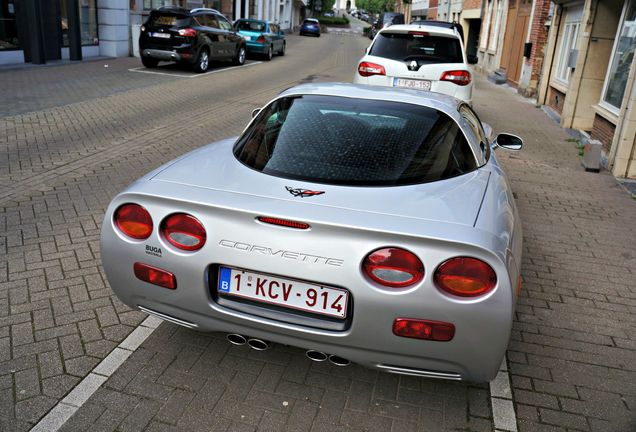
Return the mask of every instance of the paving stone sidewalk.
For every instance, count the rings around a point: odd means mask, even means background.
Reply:
[[[513,334],[508,353],[519,431],[606,431],[627,432],[636,430],[636,241],[636,204],[609,173],[586,173],[580,165],[577,149],[569,136],[536,107],[507,90],[480,79],[477,84],[476,109],[482,120],[492,124],[496,131],[516,133],[524,138],[524,150],[518,154],[497,151],[517,197],[524,228],[523,289],[518,304]]]

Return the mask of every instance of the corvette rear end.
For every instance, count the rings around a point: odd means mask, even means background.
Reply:
[[[264,169],[250,169],[252,161],[245,153],[259,124],[273,127],[272,111],[263,110],[235,145],[234,138],[202,148],[144,176],[111,201],[102,226],[102,261],[111,286],[123,303],[196,330],[228,333],[235,344],[252,338],[257,349],[273,342],[305,348],[315,361],[330,357],[335,365],[353,362],[390,372],[459,380],[488,381],[495,376],[507,347],[512,321],[520,255],[520,230],[514,205],[501,200],[509,191],[496,164],[434,181],[409,183],[395,186],[375,185],[361,187],[344,184],[335,165],[326,171],[330,179],[320,182],[295,179],[271,153],[269,160],[280,175],[266,174]],[[285,126],[277,129],[279,150],[283,151],[285,133],[301,139],[290,127],[295,115],[318,104],[323,115],[335,113],[332,99],[316,99],[291,91],[292,102],[286,101]],[[354,100],[365,121],[380,122],[383,127],[397,119],[398,110],[371,120],[372,96],[394,97],[382,90],[372,90],[367,101]],[[481,206],[499,200],[499,207],[482,213]],[[311,176],[311,167],[302,170]],[[489,221],[479,220],[486,213]],[[356,170],[348,166],[348,175]]]

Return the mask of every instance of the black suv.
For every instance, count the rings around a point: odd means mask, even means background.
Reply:
[[[383,28],[391,25],[398,24],[405,24],[405,19],[404,14],[400,13],[392,12],[385,12],[379,15],[379,19],[373,23],[369,33],[369,38],[373,39],[378,32]]]
[[[196,72],[206,72],[210,61],[223,60],[232,60],[237,66],[245,63],[246,49],[245,40],[234,30],[232,24],[219,12],[213,9],[201,8],[191,10],[182,8],[164,7],[152,11],[147,21],[141,28],[139,43],[140,53],[143,65],[149,68],[155,68],[159,61],[173,61],[190,64]]]

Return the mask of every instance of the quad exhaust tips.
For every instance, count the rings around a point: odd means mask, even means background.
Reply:
[[[327,360],[331,363],[337,366],[342,367],[350,365],[351,362],[347,359],[336,355],[329,355],[323,352],[314,350],[306,350],[306,356],[311,360],[317,362],[322,362]]]
[[[239,346],[247,344],[251,348],[258,351],[263,351],[268,349],[272,346],[270,342],[255,338],[249,338],[245,336],[238,334],[227,334],[226,338],[231,344]]]

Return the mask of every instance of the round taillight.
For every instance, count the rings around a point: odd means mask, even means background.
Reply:
[[[129,203],[121,206],[114,212],[114,221],[119,230],[127,236],[139,240],[147,239],[151,235],[153,228],[152,218],[147,210],[138,204]]]
[[[161,225],[161,232],[164,238],[172,245],[179,249],[189,251],[195,251],[202,248],[206,241],[206,233],[205,229],[199,220],[189,214],[181,213],[177,213],[171,215],[164,219]]]
[[[434,276],[435,283],[439,289],[454,295],[464,297],[474,297],[483,295],[491,291],[496,287],[497,279],[495,272],[490,265],[478,259],[466,257],[457,257],[448,260],[441,264],[437,269]]]
[[[366,275],[374,281],[384,286],[397,288],[410,286],[422,280],[424,276],[424,266],[418,257],[412,253],[403,249],[395,248],[383,248],[370,253],[363,262],[363,269]]]

